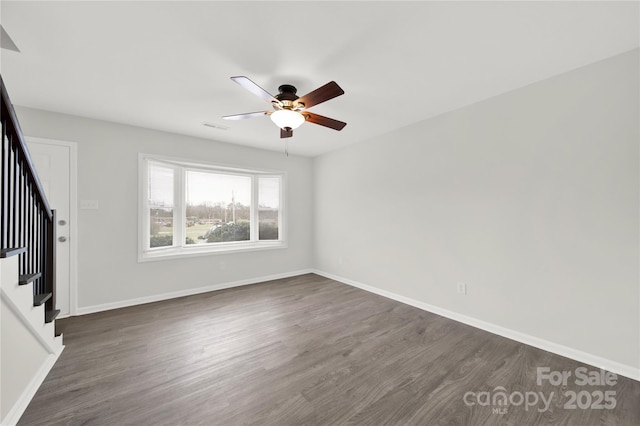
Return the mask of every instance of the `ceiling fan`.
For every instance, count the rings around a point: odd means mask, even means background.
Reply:
[[[308,108],[344,94],[343,90],[333,81],[301,97],[296,96],[297,89],[292,85],[284,84],[279,87],[279,94],[275,96],[270,94],[248,78],[244,76],[236,76],[230,78],[243,87],[264,100],[272,104],[274,110],[225,116],[221,118],[228,120],[238,120],[257,117],[266,115],[270,115],[271,119],[280,129],[280,138],[288,138],[293,136],[293,131],[306,121],[340,131],[346,126],[345,122],[340,121],[309,112]]]

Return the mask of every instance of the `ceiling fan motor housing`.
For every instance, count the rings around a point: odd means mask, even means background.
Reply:
[[[295,86],[287,84],[282,84],[284,85],[279,86],[278,90],[280,94],[286,93],[290,93],[294,95],[297,93],[297,89]]]
[[[279,94],[274,97],[282,103],[284,107],[288,109],[293,107],[293,102],[299,98],[296,94],[297,90],[295,86],[285,84],[278,87]]]

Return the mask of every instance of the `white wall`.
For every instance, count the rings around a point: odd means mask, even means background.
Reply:
[[[183,292],[192,289],[302,270],[312,267],[312,162],[309,158],[286,156],[282,153],[261,150],[124,125],[16,106],[16,111],[24,134],[28,136],[78,142],[78,200],[99,200],[99,210],[79,210],[78,304],[80,309],[173,292]],[[274,169],[288,172],[287,192],[288,234],[288,248],[238,254],[216,255],[142,263],[137,263],[138,179],[138,152],[166,155],[247,167]]]
[[[18,255],[0,259],[0,424],[5,425],[15,424],[26,408],[31,399],[62,351],[61,338],[54,338],[54,324],[44,324],[44,306],[33,307],[33,285],[21,286],[18,283],[19,276]]]
[[[322,156],[315,158],[315,233],[316,267],[321,271],[387,291],[635,368],[640,368],[639,243],[639,53],[635,50]],[[456,294],[456,282],[468,283],[468,296]],[[409,106],[420,109],[420,101]]]
[[[13,312],[2,299],[0,303],[1,329],[0,333],[2,337],[0,370],[2,375],[2,382],[0,382],[0,420],[4,420],[23,395],[48,358],[49,354]]]

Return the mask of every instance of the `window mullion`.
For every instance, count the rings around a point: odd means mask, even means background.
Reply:
[[[176,167],[174,175],[175,176],[174,185],[174,213],[173,236],[174,239],[173,246],[178,247],[182,247],[185,243],[184,231],[185,221],[184,219],[186,211],[185,192],[184,188],[185,182],[184,176],[185,172],[183,167]]]
[[[278,218],[278,241],[284,241],[284,232],[285,234],[284,226],[285,204],[286,200],[284,184],[285,184],[283,177],[279,175],[279,195]]]
[[[259,186],[258,183],[258,175],[252,175],[251,184],[251,196],[250,219],[250,241],[253,242],[258,241],[259,234],[258,227],[258,223],[259,219],[258,214],[258,200],[259,202],[258,191]]]
[[[143,248],[145,251],[150,249],[150,222],[151,224],[150,215],[151,209],[149,203],[149,163],[147,158],[141,160],[143,167],[141,192],[142,198],[142,208],[143,212],[142,223],[142,232]]]

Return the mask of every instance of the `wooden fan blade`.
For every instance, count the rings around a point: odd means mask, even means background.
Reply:
[[[303,112],[307,122],[309,122],[340,131],[345,127],[347,123],[326,117],[316,114],[308,112]]]
[[[248,78],[244,76],[236,76],[231,78],[232,80],[254,94],[261,98],[270,103],[275,102],[279,104],[281,103],[277,99]]]
[[[288,138],[293,136],[293,130],[289,128],[286,128],[289,130],[282,129],[281,127],[280,132],[280,137],[283,138]]]
[[[297,103],[304,103],[305,108],[309,108],[313,106],[321,103],[341,95],[345,93],[336,82],[332,81],[323,86],[297,99]]]
[[[266,111],[263,111],[261,112],[256,112],[240,114],[224,116],[222,118],[226,120],[239,120],[253,118],[266,115],[270,112]]]

